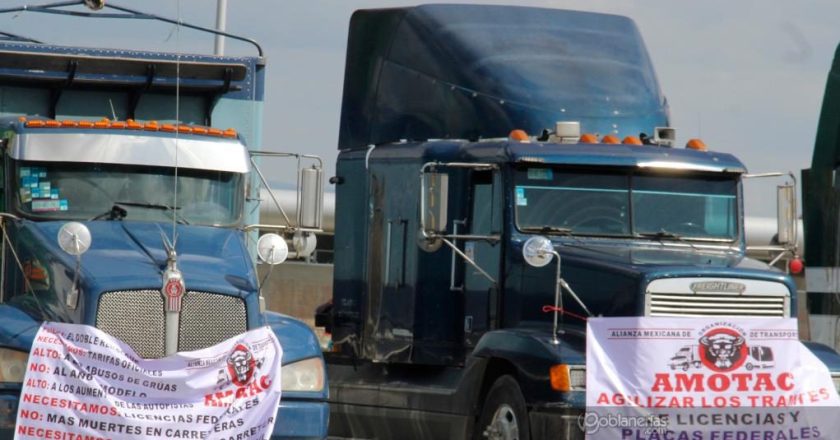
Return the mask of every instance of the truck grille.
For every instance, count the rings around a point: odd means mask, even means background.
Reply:
[[[791,292],[786,284],[777,281],[731,278],[699,277],[680,277],[678,278],[663,278],[652,280],[646,289],[646,316],[698,317],[713,316],[789,317]]]
[[[649,295],[649,316],[676,316],[691,317],[714,316],[746,316],[769,317],[787,317],[787,303],[786,298],[773,296],[735,296],[708,294],[703,295],[693,294],[676,294],[654,293]]]
[[[159,290],[136,290],[132,291],[117,291],[104,293],[100,299],[95,326],[130,345],[142,358],[159,358],[164,356],[165,325],[164,300]],[[247,318],[244,300],[227,295],[189,291],[183,296],[179,327],[178,351],[191,351],[211,346],[247,330]]]

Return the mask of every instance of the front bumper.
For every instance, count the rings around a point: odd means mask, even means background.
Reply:
[[[585,413],[582,408],[556,407],[549,404],[544,406],[533,407],[529,412],[530,429],[532,438],[541,439],[547,439],[552,438],[572,440],[584,440],[585,435],[580,423],[581,418]]]
[[[329,404],[324,401],[310,401],[281,399],[272,435],[272,439],[322,439],[326,437],[329,420]]]
[[[322,439],[326,437],[329,418],[329,408],[327,402],[323,401],[285,399],[281,399],[271,439]],[[0,391],[0,439],[13,439],[19,398],[19,392]]]

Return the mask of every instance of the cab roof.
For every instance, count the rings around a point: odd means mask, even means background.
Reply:
[[[400,143],[377,147],[371,157],[378,159],[400,158],[421,160],[425,162],[439,162],[456,161],[505,163],[538,163],[564,165],[629,167],[738,173],[747,172],[745,165],[732,154],[718,152],[644,145],[606,144],[562,144],[543,142],[522,142],[506,140],[492,140],[477,142],[441,140],[416,143]]]

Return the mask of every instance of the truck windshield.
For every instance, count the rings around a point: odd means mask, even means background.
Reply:
[[[737,236],[737,202],[738,180],[734,175],[706,174],[681,175],[626,172],[570,171],[544,167],[524,167],[515,171],[515,193],[516,221],[519,229],[527,232],[561,230],[569,234],[635,237],[641,236],[664,239],[693,239],[734,240]]]
[[[160,221],[172,221],[173,215],[182,223],[204,225],[233,225],[239,221],[242,210],[244,194],[242,175],[238,173],[178,168],[177,207],[174,198],[175,180],[173,168],[107,164],[71,164],[64,162],[35,162],[19,161],[15,168],[15,178],[18,186],[16,206],[19,212],[27,217],[46,220],[59,219],[91,220],[113,218],[108,214],[116,204],[125,209],[125,220]]]

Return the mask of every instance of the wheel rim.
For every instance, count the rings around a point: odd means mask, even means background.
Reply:
[[[494,440],[519,440],[519,435],[518,422],[513,408],[507,404],[502,404],[496,411],[485,433],[485,437]]]

